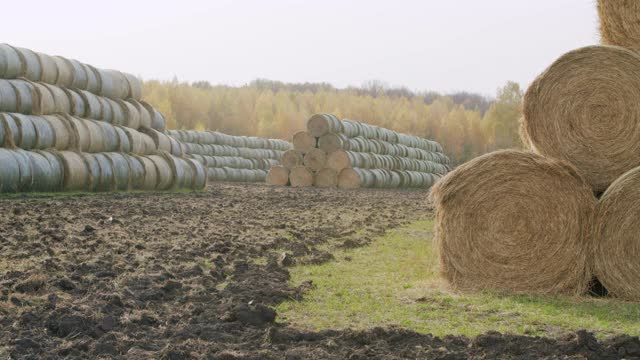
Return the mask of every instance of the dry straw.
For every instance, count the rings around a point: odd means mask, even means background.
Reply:
[[[461,166],[441,180],[433,189],[432,196],[436,205],[436,236],[440,257],[442,274],[454,288],[465,291],[484,290],[488,289],[520,293],[553,294],[557,293],[578,294],[586,292],[590,279],[587,263],[592,236],[591,225],[596,200],[590,188],[571,166],[562,161],[549,159],[535,154],[511,150],[505,150],[481,156]]]
[[[534,150],[545,156],[566,160],[574,165],[596,192],[604,191],[613,181],[627,171],[640,165],[640,79],[640,56],[629,50],[612,46],[590,46],[566,53],[535,80],[526,93],[524,101],[523,135]]]
[[[600,30],[602,43],[621,46],[632,49],[636,51],[640,51],[640,2],[633,0],[598,0],[598,9],[600,21]]]
[[[640,243],[637,238],[640,231],[640,223],[637,219],[640,215],[640,168],[635,168],[614,182],[601,198],[596,210],[595,232],[594,271],[596,276],[607,289],[611,295],[630,300],[640,300],[640,263],[638,259],[640,255]]]

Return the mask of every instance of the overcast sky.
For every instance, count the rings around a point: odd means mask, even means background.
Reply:
[[[563,52],[598,42],[595,0],[342,0],[183,0],[179,1],[115,0],[97,2],[84,0],[32,0],[2,2],[1,41],[50,54],[72,57],[96,66],[127,71],[147,79],[170,79],[175,76],[184,81],[207,80],[213,84],[242,85],[258,77],[289,82],[328,82],[336,86],[361,85],[368,80],[381,80],[393,86],[405,86],[413,90],[434,90],[444,92],[464,90],[490,95],[508,80],[514,80],[525,86]]]

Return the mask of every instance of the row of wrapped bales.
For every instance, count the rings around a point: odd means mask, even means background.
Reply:
[[[433,192],[436,208],[436,234],[443,276],[457,289],[478,291],[495,290],[523,293],[558,294],[587,294],[591,284],[601,284],[609,295],[633,301],[640,301],[640,242],[638,220],[640,213],[640,107],[637,100],[640,95],[640,49],[639,2],[624,0],[597,0],[603,45],[587,46],[562,55],[534,80],[525,93],[521,126],[522,138],[532,153],[504,151],[488,154],[461,166],[441,180]]]
[[[208,179],[211,181],[234,182],[264,182],[267,175],[267,170],[257,169],[229,168],[230,167],[210,167],[208,170]]]
[[[267,149],[285,151],[291,148],[291,143],[278,139],[271,139],[255,137],[241,136],[235,136],[213,131],[174,130],[170,130],[168,134],[182,142],[206,145],[225,145],[238,148]]]
[[[25,48],[16,47],[6,44],[0,44],[0,78],[7,79],[25,78],[29,80],[67,88],[81,90],[113,99],[133,99],[140,100],[142,96],[142,81],[133,75],[114,70],[99,69],[72,59],[59,56],[52,56],[33,51]]]
[[[442,176],[450,171],[449,159],[443,152],[442,146],[437,142],[350,120],[341,120],[330,114],[315,114],[307,122],[307,131],[302,131],[293,135],[292,141],[294,148],[282,153],[281,167],[272,167],[270,176],[267,177],[267,182],[272,185],[302,187],[310,186],[323,187],[338,187],[346,189],[361,187],[376,187],[403,188],[416,187],[429,188]]]
[[[65,150],[71,150],[94,153],[99,152],[121,152],[142,155],[152,154],[158,151],[165,151],[177,156],[183,156],[182,145],[174,139],[153,129],[143,128],[138,131],[127,127],[114,125],[104,122],[80,118],[65,114],[48,115],[42,116],[13,113],[0,113],[0,147],[9,148],[20,148],[24,150],[44,150],[48,149]]]
[[[256,182],[264,182],[267,172],[271,167],[278,164],[284,152],[292,148],[291,143],[281,140],[229,135],[213,131],[192,131],[179,130],[175,131],[168,131],[168,134],[183,143],[184,152],[206,166],[209,170],[209,179],[213,181]]]
[[[71,151],[28,151],[20,149],[13,150],[0,148],[0,185],[0,192],[27,192],[86,191],[90,192],[143,190],[152,191],[162,191],[184,189],[200,190],[206,186],[207,172],[204,166],[195,160],[176,157],[166,153],[142,156],[117,152],[87,153]]]
[[[35,53],[29,50],[0,45],[0,149],[7,172],[2,174],[1,192],[30,191],[109,191],[199,189],[204,188],[208,173],[202,164],[192,159],[184,157],[186,149],[181,142],[167,134],[165,128],[166,121],[160,112],[141,99],[141,84],[138,79],[118,71],[102,70],[72,60]],[[48,159],[48,167],[43,159]]]
[[[4,80],[0,81],[0,112],[7,112],[40,115],[49,115],[59,113],[64,113],[79,117],[104,121],[116,125],[126,126],[135,129],[143,127],[149,127],[161,131],[165,131],[166,121],[162,114],[146,102],[133,99],[121,100],[102,97],[83,90],[68,89],[44,83],[38,83],[20,79],[14,80]]]

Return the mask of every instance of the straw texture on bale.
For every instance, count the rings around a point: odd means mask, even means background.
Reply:
[[[614,182],[602,196],[597,206],[595,228],[594,274],[608,291],[610,295],[634,301],[640,300],[640,263],[638,259],[640,255],[640,243],[638,235],[640,231],[640,224],[637,219],[640,215],[640,168],[635,168],[625,174]]]
[[[300,150],[290,149],[283,153],[281,160],[282,165],[288,169],[298,166],[302,166],[304,162],[303,154]]]
[[[316,147],[316,142],[317,142],[316,138],[312,136],[312,135],[305,131],[300,131],[293,135],[292,142],[295,149],[301,151],[302,153],[306,153],[310,151]]]
[[[322,150],[318,148],[314,148],[307,152],[304,156],[304,165],[310,169],[310,170],[317,171],[325,167],[327,160],[327,154]]]
[[[286,186],[289,182],[289,169],[284,166],[272,166],[267,175],[266,180],[267,184],[278,186]]]
[[[338,173],[334,169],[328,168],[323,168],[316,173],[314,179],[314,186],[319,187],[336,187],[338,183]]]
[[[548,159],[533,153],[505,150],[481,156],[459,167],[436,184],[432,191],[436,212],[436,241],[440,256],[441,272],[454,288],[465,291],[489,289],[519,293],[558,294],[582,294],[587,290],[591,277],[587,261],[592,249],[592,232],[591,227],[596,201],[589,185],[579,176],[574,168],[564,161]]]
[[[533,150],[545,156],[565,160],[573,164],[596,192],[604,191],[614,180],[629,170],[640,165],[640,69],[640,56],[629,50],[612,46],[590,46],[567,53],[554,63],[534,81],[525,94],[522,130],[526,143],[530,143]]]
[[[603,44],[616,45],[635,50],[640,52],[640,4],[638,1],[620,0],[598,0],[598,10],[600,22],[600,27],[601,39]]]
[[[307,167],[301,166],[291,168],[290,173],[290,182],[291,186],[296,187],[309,187],[313,185],[314,177],[312,172]]]

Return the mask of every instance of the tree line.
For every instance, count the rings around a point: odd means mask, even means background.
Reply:
[[[518,132],[518,121],[521,115],[522,90],[517,83],[510,82],[498,90],[495,99],[489,99],[477,94],[463,92],[445,95],[434,92],[415,93],[405,88],[391,88],[380,82],[369,82],[358,88],[338,89],[329,84],[321,83],[291,84],[267,80],[256,80],[247,85],[239,87],[212,85],[207,82],[186,83],[174,81],[145,81],[144,97],[165,115],[169,129],[217,130],[229,134],[288,139],[297,131],[305,129],[307,119],[314,113],[332,113],[341,118],[349,118],[438,141],[455,164],[459,164],[484,153],[498,149],[521,147]]]

